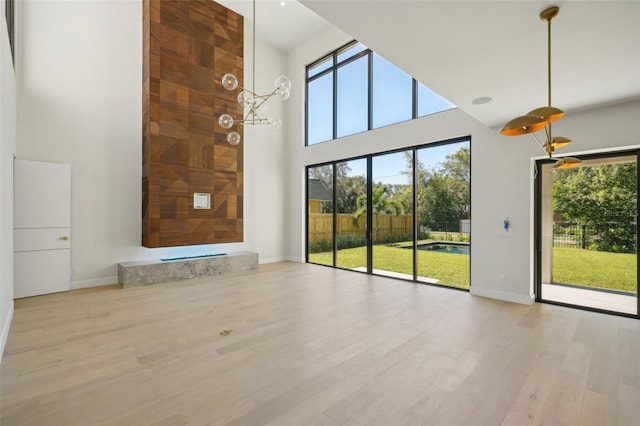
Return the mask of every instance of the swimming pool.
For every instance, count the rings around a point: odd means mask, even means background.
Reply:
[[[431,242],[417,245],[418,250],[425,250],[438,252],[445,253],[455,254],[470,255],[470,244],[463,244],[443,242]]]

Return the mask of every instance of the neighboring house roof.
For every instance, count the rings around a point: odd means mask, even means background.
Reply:
[[[308,179],[308,200],[320,200],[329,201],[333,199],[331,193],[325,189],[321,182],[317,179]]]

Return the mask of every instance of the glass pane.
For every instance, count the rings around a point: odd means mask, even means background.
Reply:
[[[309,145],[333,139],[333,74],[332,72],[308,83],[307,116],[307,144]]]
[[[347,59],[348,59],[367,49],[367,47],[360,43],[357,43],[351,46],[350,46],[339,52],[337,58],[337,62],[340,63]]]
[[[632,314],[637,314],[637,165],[635,155],[622,157],[591,159],[583,161],[580,166],[569,169],[553,169],[553,164],[545,164],[541,167],[542,187],[542,295],[542,299]]]
[[[337,138],[368,130],[368,66],[367,57],[363,57],[355,61],[343,66],[338,69],[337,95]]]
[[[412,105],[413,79],[406,73],[377,54],[373,54],[373,128],[384,126],[412,119]]]
[[[366,211],[367,200],[366,189],[366,159],[337,163],[336,192],[337,227],[336,231],[337,243],[337,267],[362,271],[366,272],[367,262],[366,217],[362,210]]]
[[[463,142],[424,148],[418,151],[417,182],[418,252],[418,280],[443,285],[468,289],[470,284],[470,142]]]
[[[455,108],[456,106],[423,84],[418,81],[418,117],[420,117]]]
[[[333,165],[326,165],[310,168],[308,170],[308,187],[307,200],[309,216],[308,217],[308,262],[326,265],[333,266]]]
[[[307,68],[307,78],[310,78],[332,67],[333,63],[333,55],[325,58],[321,61]]]
[[[372,230],[373,248],[373,273],[382,275],[393,276],[413,280],[413,274],[413,164],[413,154],[411,150],[402,152],[372,157],[373,188],[372,193],[372,214],[373,226]]]

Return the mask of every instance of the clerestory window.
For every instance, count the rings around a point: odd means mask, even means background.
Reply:
[[[457,107],[396,66],[357,41],[353,41],[308,65],[306,71],[306,145],[311,145],[448,110]]]

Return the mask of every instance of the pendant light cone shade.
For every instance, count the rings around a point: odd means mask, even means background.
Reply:
[[[547,107],[543,107],[537,108],[529,112],[528,115],[533,115],[542,117],[547,123],[551,123],[556,121],[563,117],[565,114],[563,110],[553,107],[549,106]]]
[[[573,157],[563,157],[565,158],[558,159],[554,165],[554,169],[558,169],[559,170],[572,168],[580,165],[582,161],[580,159]]]
[[[561,148],[570,144],[571,140],[565,137],[553,137],[552,140],[551,145],[556,149]]]
[[[500,133],[507,136],[517,136],[536,132],[543,129],[547,123],[542,117],[535,115],[524,115],[515,118],[508,122],[500,129]]]

